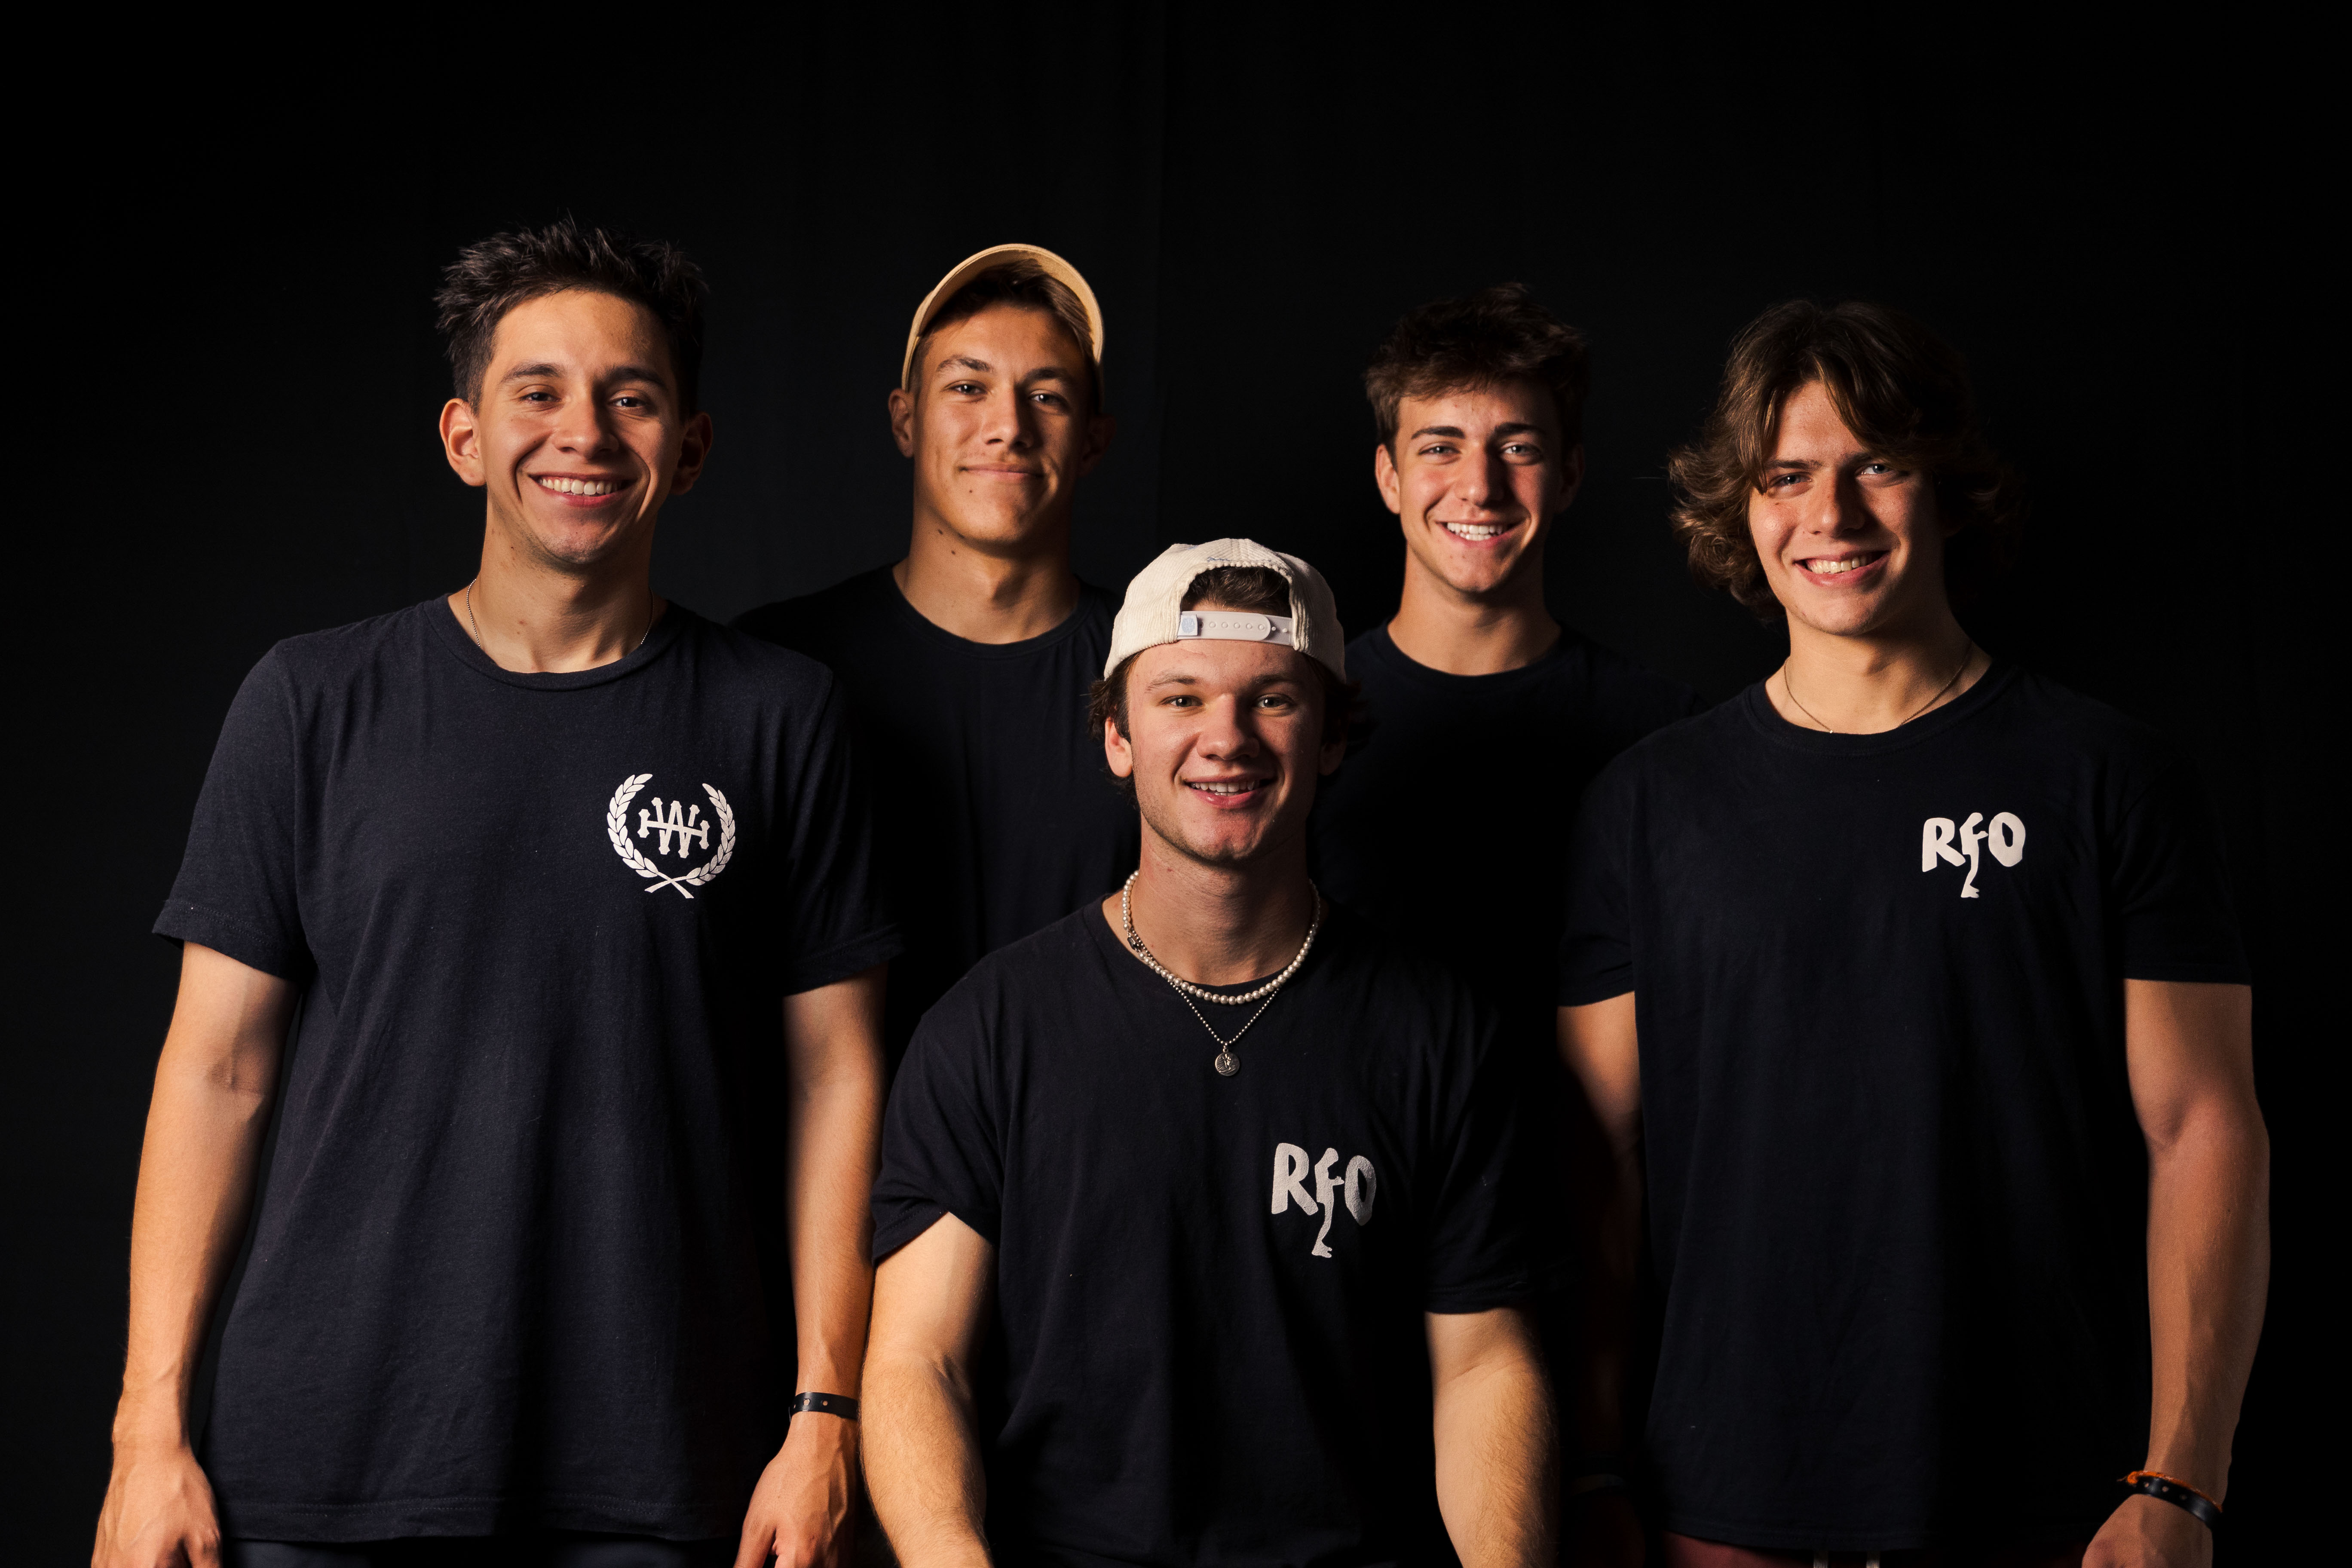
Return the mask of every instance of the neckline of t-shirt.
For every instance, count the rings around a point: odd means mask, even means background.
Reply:
[[[1559,637],[1531,662],[1515,668],[1486,674],[1466,675],[1439,669],[1416,661],[1395,643],[1386,622],[1371,629],[1363,639],[1373,658],[1410,679],[1461,692],[1474,688],[1497,691],[1513,683],[1543,678],[1553,664],[1565,658],[1571,646],[1582,643],[1581,635],[1563,622]]]
[[[1090,902],[1078,912],[1090,929],[1101,952],[1115,971],[1130,974],[1135,984],[1146,991],[1181,996],[1169,984],[1126,947],[1124,941],[1114,932],[1098,902]],[[1272,974],[1230,985],[1203,987],[1209,991],[1234,993],[1249,990],[1273,978]],[[1317,946],[1318,952],[1325,945],[1331,922],[1327,919],[1324,931],[1318,933]],[[1302,977],[1315,965],[1312,954],[1294,981]]]
[[[475,672],[509,685],[542,691],[565,691],[596,686],[634,674],[660,658],[683,634],[688,624],[700,617],[674,601],[668,604],[639,647],[616,661],[583,670],[565,672],[518,672],[501,668],[482,650],[457,618],[446,595],[438,595],[418,606],[449,655]]]
[[[1864,756],[1895,751],[1933,739],[1968,720],[1997,700],[2014,681],[2020,667],[1996,659],[1975,684],[1949,703],[1891,731],[1867,734],[1823,732],[1790,722],[1775,710],[1761,680],[1741,693],[1742,710],[1765,739],[1795,749],[1826,755]]]
[[[1076,634],[1086,620],[1087,606],[1106,595],[1104,591],[1080,580],[1078,600],[1063,622],[1034,637],[1003,644],[983,643],[961,637],[929,620],[909,602],[896,580],[893,565],[877,568],[877,591],[886,596],[903,623],[943,650],[966,658],[983,660],[1019,658],[1044,652]]]

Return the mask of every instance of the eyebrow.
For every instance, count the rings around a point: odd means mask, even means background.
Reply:
[[[625,364],[616,367],[603,379],[609,381],[635,381],[667,386],[667,377],[660,372],[646,365]],[[524,380],[562,377],[566,373],[565,367],[547,362],[517,366],[502,378],[502,384]]]
[[[1540,435],[1549,434],[1544,427],[1532,422],[1514,422],[1498,425],[1492,433],[1495,437],[1509,437],[1531,432]],[[1407,439],[1417,439],[1428,436],[1462,439],[1467,438],[1460,427],[1449,426],[1422,427],[1414,432]]]

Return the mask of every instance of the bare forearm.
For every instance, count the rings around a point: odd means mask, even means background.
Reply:
[[[868,1198],[875,1174],[882,1092],[878,1061],[870,1075],[850,1071],[795,1091],[791,1112],[788,1208],[800,1387],[856,1396],[864,1356],[872,1287]]]
[[[972,1424],[971,1390],[963,1373],[948,1363],[877,1354],[866,1372],[866,1473],[875,1510],[903,1568],[976,1568],[989,1561],[984,1536],[985,1479]]]
[[[1436,1488],[1442,1515],[1465,1568],[1528,1568],[1553,1563],[1556,1538],[1557,1443],[1555,1416],[1540,1363],[1532,1356],[1481,1367],[1439,1382],[1435,1390]]]
[[[2226,1489],[2231,1443],[2263,1316],[2269,1268],[2268,1142],[2258,1114],[2248,1106],[2233,1113],[2216,1108],[2182,1131],[2168,1150],[2151,1151],[2148,1254],[2153,1395],[2147,1467],[2189,1481],[2219,1500]]]
[[[218,1068],[178,1061],[168,1048],[158,1075],[143,1145],[132,1223],[127,1355],[115,1437],[182,1445],[194,1367],[208,1319],[243,1231],[268,1110],[268,1085]]]

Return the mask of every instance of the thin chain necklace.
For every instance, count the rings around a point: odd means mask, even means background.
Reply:
[[[1316,939],[1326,910],[1318,889],[1309,881],[1315,900],[1315,911],[1298,953],[1278,974],[1250,991],[1234,994],[1212,990],[1175,974],[1158,961],[1138,934],[1131,917],[1131,892],[1140,867],[1122,884],[1121,920],[1127,943],[1150,969],[1173,988],[1221,1048],[1212,1064],[1221,1076],[1230,1077],[1238,1072],[1239,1063],[1232,1049],[1270,1006],[1276,994],[1304,964]],[[1259,1001],[1260,1006],[1231,1038],[1220,1036],[1197,1004],[1196,999],[1238,1006]]]
[[[472,605],[472,596],[475,584],[479,581],[478,577],[469,582],[465,596],[467,621],[478,647],[488,656],[487,645],[480,633]],[[642,647],[649,637],[651,627],[657,616],[657,611],[649,611],[649,619],[645,632],[641,634],[638,643],[630,649],[632,653]]]
[[[1977,650],[1971,639],[1969,643],[1960,664],[1948,679],[1928,699],[1914,710],[1893,728],[1899,728],[1919,716],[1942,698],[1966,671]],[[1796,695],[1789,672],[1790,660],[1785,658],[1781,672],[1785,690],[1792,702],[1825,733],[1839,734],[1810,710]]]

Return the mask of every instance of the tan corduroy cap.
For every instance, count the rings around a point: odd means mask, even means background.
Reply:
[[[1345,636],[1329,587],[1319,573],[1301,558],[1271,550],[1251,540],[1228,538],[1196,545],[1172,544],[1131,581],[1114,626],[1104,673],[1107,678],[1129,657],[1150,647],[1194,638],[1268,642],[1290,647],[1315,659],[1344,681]],[[1277,616],[1230,611],[1183,611],[1181,604],[1197,578],[1207,572],[1225,565],[1272,570],[1290,585],[1291,615]]]
[[[1099,387],[1105,344],[1104,321],[1097,298],[1083,276],[1065,258],[1038,246],[1008,243],[983,249],[958,264],[928,293],[915,313],[902,356],[901,388],[908,387],[914,352],[937,310],[980,273],[1013,259],[1032,260],[1049,276],[1070,289],[1081,304],[1087,321],[1091,351]]]

